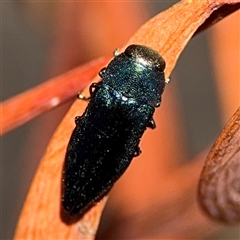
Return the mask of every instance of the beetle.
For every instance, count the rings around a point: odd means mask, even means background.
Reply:
[[[133,157],[138,156],[141,152],[139,145],[140,140],[147,127],[154,129],[156,124],[153,119],[153,115],[155,108],[160,106],[161,100],[161,96],[164,90],[166,81],[164,76],[165,62],[163,58],[154,50],[148,47],[140,45],[129,45],[123,53],[117,54],[107,67],[102,69],[99,73],[101,81],[90,86],[90,99],[87,107],[82,116],[77,116],[75,120],[76,126],[72,134],[67,148],[65,160],[63,168],[62,185],[62,197],[61,201],[64,210],[71,215],[83,215],[94,205],[109,192],[113,185],[124,172],[132,161]]]

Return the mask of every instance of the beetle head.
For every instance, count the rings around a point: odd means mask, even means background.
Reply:
[[[103,83],[108,84],[116,90],[123,94],[124,96],[136,99],[136,100],[150,105],[154,107],[159,107],[161,100],[161,95],[163,92],[165,85],[165,79],[164,75],[165,63],[164,59],[155,51],[145,46],[137,45],[129,45],[124,52],[116,56],[110,63],[107,67],[104,73],[103,78]]]

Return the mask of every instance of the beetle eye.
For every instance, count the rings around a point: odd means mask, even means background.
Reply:
[[[128,57],[136,56],[136,54],[137,46],[135,45],[131,45],[127,47],[124,53],[128,56],[130,56]]]
[[[156,63],[155,64],[156,68],[162,72],[164,71],[166,64],[164,60],[162,60],[164,59],[160,57]]]

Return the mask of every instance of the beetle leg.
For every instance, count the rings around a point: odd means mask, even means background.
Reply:
[[[115,49],[115,51],[113,53],[114,57],[117,57],[120,53],[119,54],[119,49]]]
[[[172,80],[170,78],[166,78],[165,81],[166,85],[167,84]]]
[[[152,129],[155,129],[156,127],[155,121],[152,119],[148,122],[147,127],[148,127]]]
[[[79,93],[77,97],[82,100],[86,101],[90,100],[90,97],[86,97],[80,93]]]
[[[91,97],[93,94],[93,92],[101,86],[101,82],[97,82],[99,83],[93,83],[91,84],[89,89],[90,95]]]
[[[135,148],[134,157],[135,157],[140,155],[142,151],[141,150],[139,146],[137,146],[136,150]]]
[[[90,86],[89,90],[91,97],[93,93],[97,86],[97,83],[92,83]]]
[[[78,98],[85,101],[89,101],[90,100],[92,95],[93,95],[93,93],[95,90],[96,89],[100,87],[101,82],[97,83],[92,83],[89,88],[90,96],[91,97],[86,97],[80,93],[78,94]]]
[[[99,72],[99,75],[102,79],[103,78],[106,70],[106,67],[102,68]]]
[[[80,123],[82,118],[82,116],[76,116],[75,119],[75,123],[76,125]]]

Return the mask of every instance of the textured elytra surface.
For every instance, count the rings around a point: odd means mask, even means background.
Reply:
[[[161,101],[161,96],[165,86],[165,80],[163,71],[165,67],[165,62],[156,51],[144,46],[136,45],[132,45],[127,48],[125,52],[115,57],[106,68],[101,71],[102,80],[99,84],[94,84],[90,87],[91,97],[90,101],[83,115],[76,118],[76,126],[71,137],[67,150],[63,171],[62,190],[62,203],[64,210],[73,215],[82,215],[108,192],[116,181],[123,173],[129,165],[134,155],[139,154],[139,142],[144,132],[148,126],[152,127],[154,108],[159,106]]]

